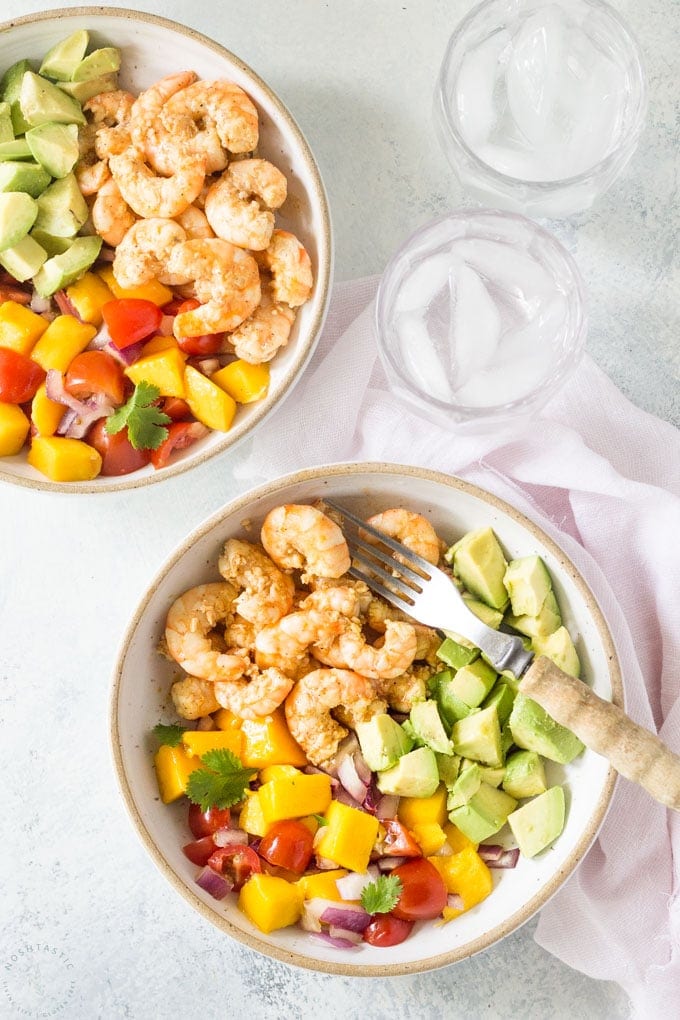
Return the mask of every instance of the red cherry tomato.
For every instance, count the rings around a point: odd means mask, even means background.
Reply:
[[[285,869],[299,875],[306,870],[313,852],[313,836],[311,830],[301,822],[294,820],[283,820],[273,824],[262,839],[259,848],[259,854],[271,864]]]
[[[162,307],[163,314],[173,316],[185,311],[193,310],[199,306],[200,302],[193,298],[186,298],[176,297]]]
[[[101,474],[105,476],[117,476],[127,474],[138,470],[149,463],[151,450],[145,449],[135,450],[129,441],[126,427],[117,434],[111,435],[105,431],[106,418],[101,418],[91,427],[86,436],[86,441],[96,449],[102,457],[102,465]]]
[[[388,947],[400,944],[408,937],[415,922],[401,919],[389,914],[381,914],[375,916],[363,931],[363,938],[365,942],[378,947]]]
[[[389,856],[423,857],[422,850],[407,828],[396,819],[381,822],[386,830],[382,845],[382,855]]]
[[[196,421],[189,422],[174,422],[168,426],[168,436],[156,450],[151,451],[150,459],[154,467],[158,469],[166,465],[173,451],[183,449],[191,445],[197,440],[208,434],[209,429],[201,423]]]
[[[0,347],[0,402],[19,404],[32,399],[46,375],[45,370],[36,362],[9,348]]]
[[[181,421],[194,418],[193,417],[189,404],[181,398],[177,397],[164,397],[161,403],[161,410],[169,416],[174,421]]]
[[[391,913],[398,919],[409,921],[434,918],[440,915],[447,902],[447,889],[437,869],[426,858],[417,858],[409,861],[393,870],[391,874],[396,875],[402,883],[402,890],[399,900]]]
[[[225,333],[217,333],[215,334],[207,334],[178,338],[177,342],[181,350],[191,356],[203,356],[215,354],[220,351]],[[164,306],[162,310],[165,315],[176,315],[196,309],[201,305],[196,299],[190,298],[185,300],[174,299]]]
[[[79,399],[86,399],[94,394],[103,394],[115,405],[123,404],[125,378],[122,367],[111,355],[103,351],[82,351],[70,364],[65,377],[65,389]]]
[[[132,298],[126,298],[107,302],[102,308],[102,314],[112,340],[117,349],[123,349],[149,336],[159,329],[162,319],[162,310],[152,302],[144,299]]]
[[[210,836],[219,829],[229,827],[231,822],[231,814],[229,808],[219,809],[213,806],[203,813],[199,805],[190,803],[188,815],[188,825],[193,835],[198,839],[206,836]]]
[[[184,853],[191,862],[200,867],[205,866],[216,849],[215,845],[211,836],[206,836],[188,844],[182,847]]]
[[[251,847],[239,845],[221,848],[217,849],[208,859],[207,864],[217,872],[229,878],[235,891],[239,891],[251,875],[262,871],[261,863],[257,854]]]

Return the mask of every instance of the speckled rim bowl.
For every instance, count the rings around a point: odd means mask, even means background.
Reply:
[[[61,483],[51,481],[27,464],[25,452],[10,458],[0,458],[0,480],[43,490],[76,493],[96,493],[132,489],[167,480],[204,462],[233,447],[263,423],[268,414],[289,395],[313,353],[322,328],[330,296],[332,272],[332,231],[327,197],[316,161],[303,135],[287,108],[271,89],[248,65],[215,41],[181,24],[143,12],[103,7],[74,7],[41,12],[0,24],[0,43],[3,69],[23,57],[40,60],[51,46],[77,29],[88,29],[92,46],[115,45],[123,50],[120,84],[135,94],[172,70],[193,69],[204,79],[226,77],[238,83],[253,98],[260,115],[260,142],[257,153],[270,159],[285,173],[288,181],[288,199],[277,215],[277,225],[296,234],[309,251],[316,281],[311,298],[298,312],[289,344],[272,360],[270,391],[264,399],[248,405],[240,405],[232,429],[227,433],[214,432],[177,455],[171,465],[157,472],[150,466],[123,477],[99,477],[89,482]]]
[[[460,479],[433,471],[397,465],[366,463],[314,468],[280,478],[233,500],[190,534],[168,559],[141,597],[123,639],[114,672],[110,708],[110,732],[115,769],[123,798],[138,835],[157,867],[191,906],[223,932],[259,952],[283,962],[323,972],[353,976],[389,976],[425,971],[454,963],[488,947],[526,922],[570,876],[595,838],[610,801],[616,775],[604,759],[588,750],[567,768],[548,763],[548,781],[564,783],[568,806],[566,828],[553,847],[532,860],[522,859],[514,871],[494,871],[496,888],[485,901],[442,928],[426,921],[402,944],[386,950],[365,945],[349,950],[336,950],[294,927],[263,935],[238,910],[234,896],[217,902],[195,884],[196,869],[184,856],[180,847],[189,841],[186,800],[165,807],[159,799],[152,761],[156,743],[150,732],[156,723],[174,719],[168,694],[171,678],[178,673],[156,650],[169,606],[180,593],[191,586],[219,578],[216,561],[223,543],[230,535],[256,539],[262,519],[272,507],[284,503],[332,497],[361,515],[399,504],[420,511],[430,518],[441,536],[450,542],[472,527],[493,526],[509,556],[540,553],[550,569],[565,623],[575,637],[585,676],[599,695],[622,703],[622,685],[618,662],[609,629],[588,587],[563,551],[536,525],[495,496]]]

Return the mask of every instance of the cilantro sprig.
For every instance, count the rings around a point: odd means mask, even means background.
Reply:
[[[136,449],[157,449],[168,436],[168,429],[164,427],[172,420],[154,404],[160,395],[160,389],[154,385],[142,380],[136,386],[134,392],[127,402],[108,417],[105,427],[107,433],[116,434],[127,426],[129,442]]]
[[[200,805],[202,811],[206,811],[211,807],[222,809],[232,806],[242,800],[251,780],[257,775],[257,769],[245,768],[239,758],[227,749],[216,749],[207,752],[201,757],[202,767],[193,771],[190,775],[187,783],[186,794],[193,803]]]
[[[366,911],[371,914],[380,913],[388,913],[396,906],[402,891],[402,883],[397,875],[380,875],[376,880],[367,884],[361,894],[361,904]]]
[[[179,725],[174,724],[170,725],[159,723],[153,728],[153,732],[159,743],[159,744],[174,747],[178,746],[182,739],[185,728]]]

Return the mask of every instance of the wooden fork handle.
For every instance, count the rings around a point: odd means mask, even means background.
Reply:
[[[680,757],[671,751],[657,736],[635,723],[621,708],[601,698],[580,680],[564,673],[548,658],[539,655],[519,683],[519,690],[535,701],[557,722],[571,730],[589,748],[604,756],[621,775],[643,787],[654,799],[676,811],[680,811]]]

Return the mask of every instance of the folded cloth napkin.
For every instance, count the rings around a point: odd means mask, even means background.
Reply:
[[[452,472],[495,492],[542,525],[572,558],[593,590],[610,624],[621,659],[629,714],[680,754],[680,627],[678,623],[678,593],[680,585],[680,432],[633,406],[586,355],[562,391],[545,408],[540,418],[517,429],[463,437],[426,420],[392,396],[376,354],[373,331],[373,299],[378,278],[337,285],[321,341],[307,372],[290,399],[255,436],[235,474],[252,482],[312,465],[343,461],[390,461]],[[637,787],[621,779],[600,835],[576,873],[542,911],[536,934],[538,943],[571,966],[591,976],[619,982],[631,997],[635,1015],[648,1018],[673,1014],[680,997],[680,815],[666,811]]]

